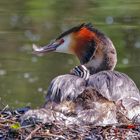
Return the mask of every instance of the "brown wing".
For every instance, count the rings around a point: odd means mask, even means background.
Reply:
[[[53,79],[48,89],[48,92],[46,98],[46,102],[51,101],[53,101],[57,103],[61,102],[65,100],[72,100],[74,99],[85,90],[86,82],[85,80],[79,77],[74,75],[66,74],[67,75],[62,75],[57,77]]]
[[[139,104],[140,104],[140,94],[138,89],[133,81],[126,75],[125,74],[114,71],[103,71],[101,72],[100,72],[91,76],[90,76],[88,84],[88,86],[91,86],[95,88],[102,96],[111,101],[115,101],[116,102],[121,100],[124,106],[124,107],[128,109],[133,107]]]

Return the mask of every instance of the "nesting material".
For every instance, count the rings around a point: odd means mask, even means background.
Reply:
[[[27,107],[19,109],[15,110],[8,109],[10,108],[5,108],[0,111],[0,139],[5,140],[9,140],[13,139],[20,140],[28,140],[32,139],[37,140],[54,140],[58,139],[65,140],[69,139],[86,140],[92,140],[90,139],[99,140],[116,140],[127,139],[136,140],[140,139],[140,124],[136,123],[136,121],[128,121],[127,124],[120,123],[104,126],[97,126],[90,124],[86,124],[81,122],[81,124],[76,122],[77,121],[72,119],[72,117],[67,117],[63,114],[60,115],[59,113],[50,109],[51,110],[41,109],[36,110],[32,110],[28,107]],[[41,117],[39,118],[41,119],[38,118],[39,114],[43,116],[42,117],[46,117],[46,120],[42,121]],[[70,124],[71,119],[73,122],[75,121],[75,123],[71,123]]]

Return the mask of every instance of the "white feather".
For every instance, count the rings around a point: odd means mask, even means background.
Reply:
[[[34,43],[32,47],[34,51],[39,52],[37,51],[42,51],[44,49],[40,47],[40,48],[36,45]]]
[[[65,43],[62,43],[58,48],[57,46],[56,52],[71,53],[69,52],[69,48],[71,41],[71,36],[69,35],[64,37],[63,36],[64,42]]]

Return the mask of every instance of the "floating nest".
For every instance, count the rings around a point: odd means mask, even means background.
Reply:
[[[50,121],[44,123],[44,122],[33,117],[31,117],[24,121],[21,121],[21,118],[27,111],[32,110],[28,107],[26,107],[14,110],[9,109],[9,107],[4,107],[0,112],[0,140],[31,140],[29,139],[36,140],[70,140],[74,139],[79,140],[139,140],[140,138],[140,124],[135,123],[121,124],[117,124],[106,126],[83,125],[75,125],[77,124],[66,125],[60,121],[54,121],[50,122]]]

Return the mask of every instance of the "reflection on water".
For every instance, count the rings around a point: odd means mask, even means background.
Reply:
[[[137,0],[120,0],[116,1],[108,0],[86,0],[88,1],[80,0],[71,0],[68,2],[64,0],[46,0],[48,1],[40,0],[21,1],[19,0],[6,0],[4,1],[0,0],[0,70],[0,108],[2,105],[2,101],[14,107],[19,107],[25,105],[30,105],[34,107],[42,105],[44,101],[44,95],[46,94],[48,85],[53,78],[58,75],[67,73],[73,67],[78,63],[77,59],[73,56],[64,54],[60,54],[54,53],[41,57],[33,55],[31,47],[32,43],[42,44],[46,44],[60,33],[73,26],[85,22],[91,22],[98,28],[107,34],[113,41],[117,49],[118,55],[118,64],[116,69],[128,74],[136,83],[140,89],[140,73],[139,75],[140,67],[140,14],[140,2]]]

